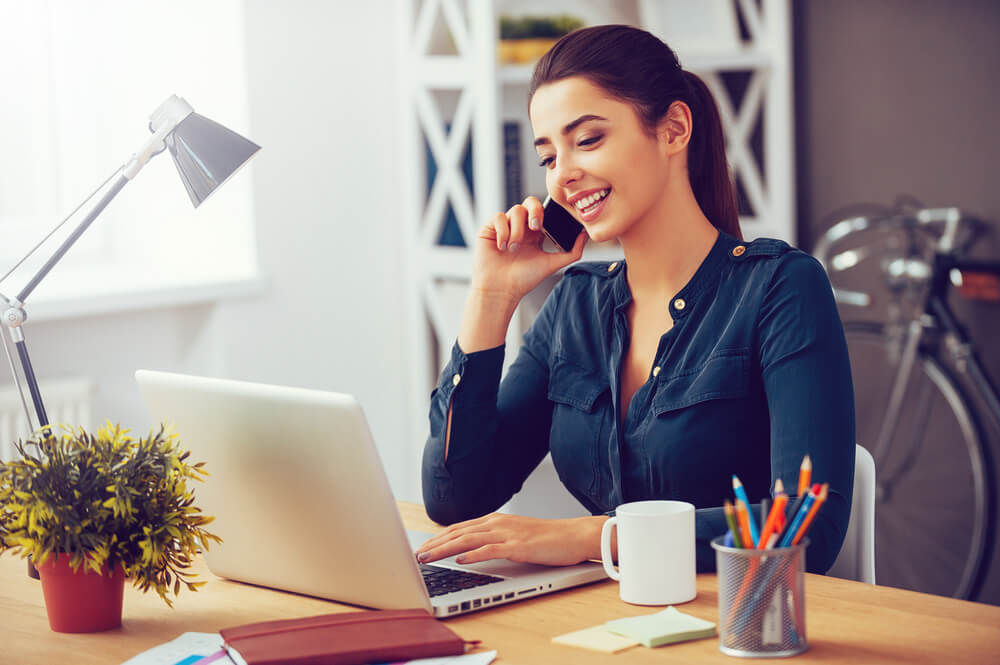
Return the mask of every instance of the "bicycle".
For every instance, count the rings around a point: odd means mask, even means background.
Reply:
[[[966,252],[986,226],[955,208],[913,208],[898,204],[892,209],[842,219],[827,230],[813,250],[833,281],[836,300],[847,308],[872,308],[880,303],[868,290],[838,287],[853,271],[869,285],[880,282],[885,288],[883,320],[844,320],[855,386],[858,442],[871,452],[876,464],[876,578],[880,584],[975,600],[992,558],[996,493],[992,450],[981,429],[980,411],[985,411],[1000,429],[1000,395],[979,358],[967,331],[949,305],[948,296],[955,289],[964,296],[1000,303],[1000,261],[968,259]],[[970,392],[978,398],[979,410],[969,400]],[[862,242],[840,250],[851,241]]]

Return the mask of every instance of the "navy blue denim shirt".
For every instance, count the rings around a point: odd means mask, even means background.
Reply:
[[[456,344],[430,401],[430,434],[423,457],[423,495],[429,517],[444,524],[482,516],[504,505],[548,451],[564,486],[593,514],[608,513],[625,502],[673,498],[695,504],[698,571],[713,571],[716,563],[708,541],[726,532],[722,501],[733,498],[732,475],[738,474],[753,504],[769,494],[779,476],[791,496],[797,491],[799,466],[806,452],[813,460],[813,482],[829,482],[829,497],[812,524],[806,560],[810,572],[825,572],[837,557],[848,523],[853,483],[855,435],[853,395],[846,343],[828,279],[817,260],[779,240],[759,239],[747,244],[722,233],[690,281],[668,304],[674,326],[661,337],[647,382],[636,391],[619,426],[621,367],[630,340],[626,312],[631,299],[624,263],[578,263],[567,269],[524,338],[524,344],[501,382],[504,346],[465,355]],[[453,413],[446,461],[445,445],[449,406]]]

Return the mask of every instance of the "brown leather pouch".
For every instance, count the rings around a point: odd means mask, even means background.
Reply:
[[[254,623],[220,630],[228,648],[239,655],[247,665],[358,665],[454,655],[465,653],[467,642],[423,609],[346,612],[294,619]],[[468,642],[473,647],[479,642]]]

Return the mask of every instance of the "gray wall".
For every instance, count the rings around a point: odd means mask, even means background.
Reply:
[[[1000,132],[997,128],[1000,101],[1000,2],[991,0],[810,0],[795,3],[797,159],[800,245],[808,250],[822,230],[821,220],[836,209],[857,202],[891,203],[900,194],[910,194],[933,206],[957,205],[989,221],[995,231],[976,248],[977,256],[1000,258],[995,230],[1000,219],[1000,183],[995,164],[1000,151]],[[1000,379],[1000,349],[996,343],[1000,329],[1000,306],[968,302],[954,298],[955,311],[971,324],[971,332],[992,376]],[[994,555],[993,568],[980,599],[1000,604],[1000,556]],[[994,443],[1000,441],[1000,433],[989,431]]]

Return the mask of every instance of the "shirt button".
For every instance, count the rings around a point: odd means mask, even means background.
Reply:
[[[617,267],[618,266],[618,262],[617,261],[610,264],[607,269],[609,273],[610,272],[614,271]]]
[[[460,374],[455,374],[452,380],[453,386],[457,386],[460,382],[461,378]]]
[[[746,247],[743,245],[737,245],[732,251],[733,256],[738,257],[742,256],[746,252]]]
[[[655,378],[660,373],[661,369],[661,367],[657,366],[653,368],[652,374]]]
[[[682,298],[677,298],[673,303],[674,308],[677,310],[682,310],[686,307],[686,303]]]

